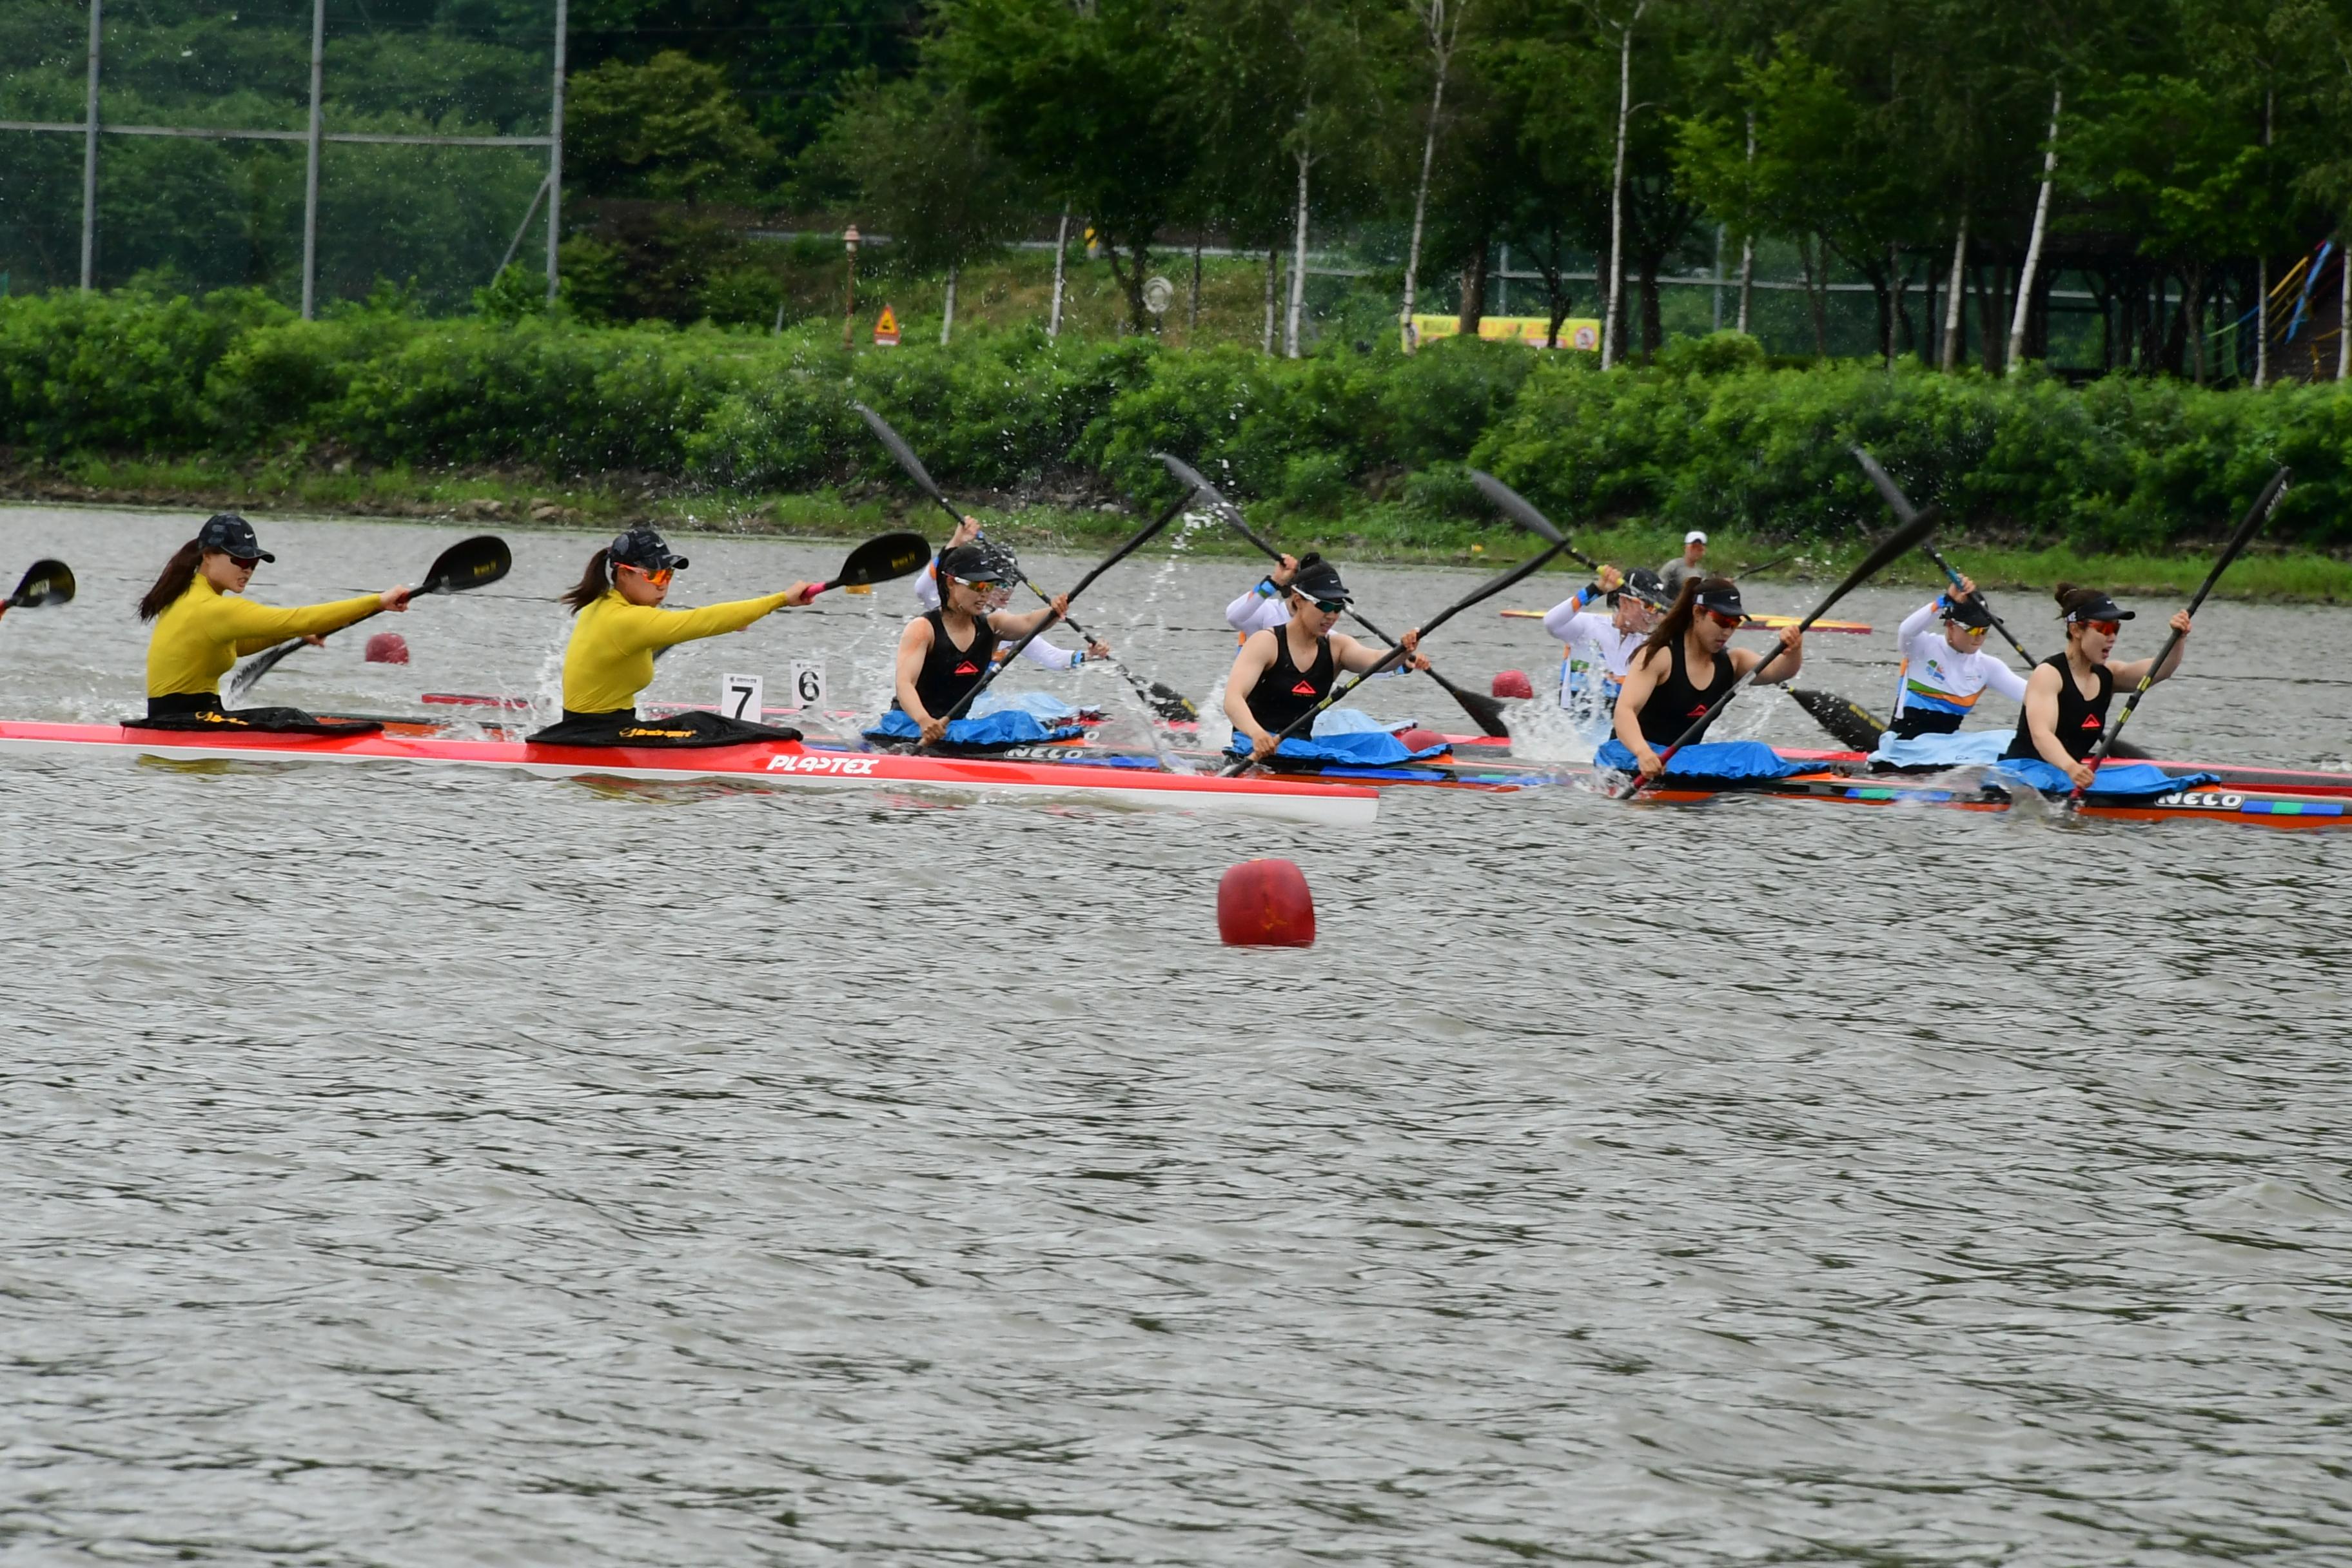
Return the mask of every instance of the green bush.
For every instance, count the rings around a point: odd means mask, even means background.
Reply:
[[[953,344],[845,352],[828,321],[785,331],[589,325],[574,307],[539,310],[526,268],[486,289],[483,313],[454,320],[422,317],[412,296],[390,289],[305,323],[253,290],[176,298],[155,289],[0,298],[0,443],[24,455],[299,455],[320,447],[380,465],[532,465],[564,478],[622,469],[740,489],[808,489],[861,479],[904,485],[852,409],[859,400],[885,413],[952,490],[1105,483],[1148,504],[1174,494],[1154,453],[1182,455],[1235,497],[1323,516],[1378,498],[1433,524],[1490,515],[1465,465],[1492,469],[1571,529],[1623,520],[1790,539],[1877,533],[1888,519],[1848,448],[1871,448],[1920,503],[2026,540],[2135,551],[2217,535],[2282,461],[2296,475],[2271,535],[2325,546],[2352,542],[2352,397],[2331,384],[2227,391],[2115,377],[2075,389],[2037,372],[2000,379],[1850,363],[1776,369],[1735,333],[1674,345],[1656,368],[1599,373],[1585,354],[1535,354],[1517,345],[1445,341],[1408,358],[1389,342],[1288,362],[1230,345],[1187,353],[1149,338],[1050,340],[1036,329],[970,332]]]

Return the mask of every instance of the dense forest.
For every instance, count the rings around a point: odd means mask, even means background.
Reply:
[[[1745,321],[1759,256],[1798,312],[1782,353],[1852,349],[1833,321],[1865,304],[1872,348],[1997,369],[2065,339],[2074,363],[2217,382],[2336,375],[2344,270],[2332,243],[2352,193],[2352,3],[2305,0],[575,0],[569,12],[563,248],[571,309],[586,317],[773,323],[839,308],[833,285],[793,277],[843,266],[834,232],[852,221],[884,237],[866,264],[948,279],[1015,241],[1089,240],[1139,332],[1164,327],[1142,292],[1155,270],[1184,279],[1191,247],[1260,258],[1273,345],[1303,353],[1318,337],[1317,257],[1402,311],[1490,307],[1489,269],[1507,253],[1534,314],[1602,318],[1607,359],[1651,354],[1667,333],[1666,279],[1718,268]],[[526,149],[333,146],[322,167],[320,284],[328,298],[359,299],[387,279],[439,309],[463,309],[506,259],[538,267],[544,239],[522,233],[545,163]],[[551,110],[552,0],[330,0],[324,91],[328,128],[543,135]],[[301,143],[120,136],[102,147],[100,282],[151,279],[297,291],[302,188]],[[309,8],[298,0],[146,0],[108,16],[100,116],[107,122],[300,130],[308,116]],[[0,132],[0,266],[18,292],[78,278],[82,146],[75,135]],[[68,124],[82,118],[89,13],[72,0],[13,0],[0,14],[0,120]]]

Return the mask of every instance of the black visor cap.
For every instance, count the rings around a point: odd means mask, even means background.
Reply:
[[[646,573],[683,570],[688,565],[688,558],[672,552],[660,534],[651,528],[636,526],[616,536],[608,549],[608,561],[614,565],[628,565]]]

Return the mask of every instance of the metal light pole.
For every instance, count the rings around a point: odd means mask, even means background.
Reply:
[[[301,291],[301,317],[307,321],[314,318],[320,174],[322,130],[323,39],[325,0],[314,0],[310,65],[309,121]]]
[[[551,306],[557,300],[559,279],[560,213],[568,20],[568,0],[557,0],[553,47],[553,77],[549,169],[547,179],[548,216],[546,259],[546,300]]]
[[[90,0],[85,132],[85,157],[79,289],[86,293],[94,287],[95,238],[100,126],[99,103],[101,55],[102,0]]]
[[[860,237],[858,230],[853,224],[844,232],[843,238],[847,258],[847,268],[845,305],[844,347],[846,352],[855,348],[855,300],[856,263]]]

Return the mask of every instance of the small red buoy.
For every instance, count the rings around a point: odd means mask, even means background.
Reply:
[[[364,656],[365,662],[406,665],[410,660],[410,650],[402,635],[394,632],[383,632],[372,636],[365,646]]]
[[[1446,737],[1442,733],[1416,726],[1398,733],[1397,739],[1411,751],[1419,751],[1446,743]]]
[[[1496,673],[1492,679],[1491,695],[1497,699],[1532,699],[1534,692],[1528,675],[1522,670],[1507,669]]]
[[[1227,945],[1308,947],[1314,943],[1316,931],[1312,898],[1301,869],[1291,860],[1266,858],[1234,864],[1222,876],[1218,891],[1218,923],[1221,939]]]

